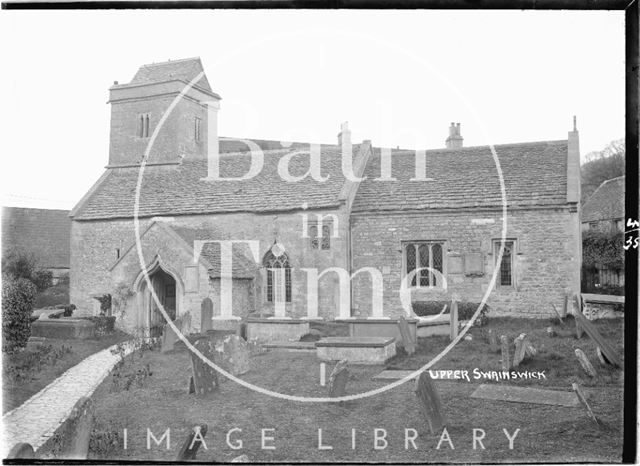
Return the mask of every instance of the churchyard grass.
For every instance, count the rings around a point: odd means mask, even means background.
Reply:
[[[574,347],[580,347],[598,364],[592,342],[587,339],[547,337],[546,327],[560,323],[556,321],[499,318],[490,320],[488,326],[472,329],[472,341],[463,341],[434,368],[500,370],[500,352],[492,352],[482,335],[489,328],[512,339],[525,332],[538,351],[533,358],[525,358],[518,370],[545,371],[547,378],[498,382],[572,391],[572,381],[581,386],[603,427],[598,427],[581,407],[572,408],[474,399],[470,396],[482,381],[433,381],[440,396],[449,434],[455,450],[446,441],[437,449],[439,436],[430,434],[411,381],[381,394],[353,401],[338,403],[306,403],[281,400],[258,393],[220,376],[220,388],[205,398],[187,394],[191,369],[189,353],[152,351],[130,358],[131,369],[149,364],[153,374],[143,386],[115,392],[108,377],[95,392],[97,429],[118,431],[120,439],[127,428],[127,450],[123,449],[122,440],[109,458],[174,461],[184,440],[195,425],[208,424],[207,449],[200,448],[197,459],[201,461],[228,461],[242,454],[257,462],[322,462],[341,461],[372,462],[473,462],[566,462],[617,462],[621,459],[622,371],[598,366],[599,377],[592,381],[584,374],[574,354]],[[250,372],[240,376],[243,380],[280,393],[311,397],[326,397],[328,387],[320,387],[320,362],[313,353],[273,350],[250,358]],[[373,376],[386,368],[412,369],[427,361],[448,343],[448,336],[420,339],[416,353],[410,357],[400,355],[385,366],[349,366],[348,395],[382,387],[385,382],[372,380]],[[596,322],[597,329],[622,354],[622,324],[620,320]],[[159,439],[170,428],[169,450],[164,441],[147,449],[147,428]],[[385,429],[388,445],[383,449],[374,449],[374,429]],[[266,444],[276,446],[271,450],[261,448],[261,429],[276,429],[265,434],[276,438]],[[473,428],[484,429],[483,448],[473,448]],[[405,444],[405,429],[417,429],[416,450],[411,443]],[[226,442],[227,433],[235,427],[243,431],[231,431],[231,442],[243,441],[242,449],[233,450]],[[503,429],[511,435],[520,428],[511,450]],[[322,443],[334,449],[318,449],[318,429],[322,429]],[[356,448],[352,450],[352,428],[356,433]],[[333,370],[335,364],[327,364],[327,375]],[[564,326],[573,326],[572,318]]]
[[[96,339],[46,339],[41,343],[46,347],[51,346],[50,352],[57,352],[62,357],[56,358],[50,357],[38,350],[38,346],[31,346],[12,354],[3,354],[3,414],[18,406],[52,382],[66,371],[94,353],[130,338],[130,336],[118,330],[113,333]],[[71,351],[61,351],[63,347]],[[43,360],[41,365],[36,359]]]

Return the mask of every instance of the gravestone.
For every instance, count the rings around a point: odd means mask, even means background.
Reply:
[[[424,371],[417,380],[416,387],[416,394],[420,402],[421,409],[426,419],[431,435],[439,435],[447,424],[442,413],[442,407],[438,392],[435,388],[428,371]]]
[[[412,355],[416,351],[416,347],[415,342],[412,338],[408,324],[404,316],[401,316],[398,321],[398,325],[400,334],[402,339],[402,344],[404,348],[408,355]]]
[[[348,367],[348,363],[346,360],[342,360],[337,363],[332,372],[329,379],[329,397],[340,397],[346,395],[346,386],[349,375]]]
[[[606,366],[611,365],[613,365],[604,354],[600,348],[598,346],[596,350],[598,358],[602,365]]]
[[[454,340],[458,335],[458,305],[457,301],[453,300],[451,304],[450,313],[450,340]]]
[[[177,335],[169,323],[166,323],[163,328],[162,338],[161,343],[161,353],[165,353],[173,350],[175,344],[179,339]],[[176,320],[174,323],[178,329],[180,327]]]
[[[563,325],[563,321],[561,316],[553,303],[551,305],[561,325]]]
[[[186,312],[186,313],[182,315],[180,321],[180,325],[176,324],[177,327],[180,331],[185,337],[190,334],[191,328],[191,316],[190,312]]]
[[[550,326],[546,328],[546,332],[548,337],[555,337],[556,335],[556,333],[552,326]]]
[[[527,357],[533,357],[537,354],[537,350],[536,349],[529,340],[528,337],[525,341],[525,353]]]
[[[487,333],[490,347],[490,351],[493,353],[496,353],[500,351],[500,346],[499,346],[497,341],[497,337],[494,330],[493,329],[489,329]]]
[[[600,426],[600,424],[587,401],[585,396],[578,384],[574,383],[573,382],[572,387],[578,398],[580,402],[586,409],[589,416],[596,424],[596,425]]]
[[[248,455],[244,454],[242,455],[241,455],[232,459],[231,462],[234,463],[246,463],[250,462]]]
[[[577,348],[575,350],[575,354],[579,361],[582,367],[586,374],[590,377],[596,377],[597,373],[595,369],[585,354],[581,349]]]
[[[17,444],[13,447],[11,449],[7,455],[7,459],[35,459],[35,453],[33,447],[28,443],[21,442]]]
[[[565,295],[563,301],[562,317],[566,317],[568,313],[569,304],[570,300],[570,295],[565,293]]]
[[[515,346],[514,356],[513,363],[513,367],[518,367],[523,360],[524,359],[527,345],[527,338],[526,334],[522,333],[514,340]]]
[[[71,414],[68,419],[75,427],[68,454],[65,458],[72,459],[87,459],[89,448],[90,437],[94,424],[94,409],[92,400],[87,397],[82,397],[76,404],[73,409]]]
[[[213,303],[211,299],[207,297],[201,303],[201,332],[205,333],[213,327],[212,323],[213,311]]]
[[[203,440],[208,430],[207,424],[202,424],[193,428],[180,449],[178,454],[176,460],[183,461],[196,460],[196,456],[199,448],[204,443],[200,438],[196,439],[196,437],[201,437]]]
[[[501,335],[500,339],[501,345],[501,366],[503,371],[510,371],[510,364],[509,345],[507,337],[505,335]]]
[[[582,309],[580,303],[580,299],[577,294],[574,297],[574,302],[576,307],[574,317],[575,322],[576,338],[579,339],[583,336],[583,328],[580,320],[578,316],[582,316]]]
[[[248,372],[250,368],[249,360],[250,356],[250,348],[246,341],[237,335],[228,335],[221,341],[217,342],[215,349],[218,354],[217,360],[222,368],[235,376],[243,374]]]
[[[218,388],[219,384],[217,371],[200,358],[196,353],[191,352],[192,379],[194,392],[199,396],[210,394]],[[195,342],[194,347],[207,359],[215,364],[214,352],[211,347],[211,342],[205,339],[201,339]],[[191,390],[191,381],[190,388]]]
[[[594,324],[588,320],[581,314],[576,316],[576,320],[592,340],[596,342],[598,346],[606,357],[615,367],[622,367],[622,362],[614,348],[605,340],[597,330]]]

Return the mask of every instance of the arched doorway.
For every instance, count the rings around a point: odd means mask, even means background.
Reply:
[[[175,320],[177,314],[176,281],[172,276],[159,267],[159,268],[149,275],[150,282],[160,303],[171,320]],[[146,280],[143,280],[143,288],[145,308],[142,314],[146,316],[151,337],[156,337],[161,335],[163,327],[166,321],[160,310],[158,305],[148,289]]]

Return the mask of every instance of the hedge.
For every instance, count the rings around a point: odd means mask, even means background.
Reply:
[[[11,352],[18,348],[26,346],[31,333],[30,321],[37,292],[37,288],[31,281],[24,278],[13,279],[6,274],[3,278],[2,289],[2,317],[3,315],[2,331],[3,341],[2,348],[4,352]]]

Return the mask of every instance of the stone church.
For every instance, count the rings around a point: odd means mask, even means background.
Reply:
[[[490,146],[464,147],[460,125],[452,123],[443,149],[421,151],[377,148],[368,140],[355,144],[345,123],[335,144],[312,145],[250,139],[242,140],[218,137],[217,124],[220,96],[212,90],[198,58],[143,65],[129,83],[110,87],[111,120],[109,158],[104,173],[71,212],[71,300],[81,312],[98,314],[100,295],[120,296],[119,325],[128,331],[157,329],[163,322],[154,294],[171,319],[189,313],[193,331],[205,331],[217,320],[237,320],[256,313],[284,318],[347,319],[353,317],[396,317],[408,311],[401,298],[401,288],[411,302],[444,297],[479,303],[486,296],[493,315],[544,316],[551,314],[551,304],[561,305],[566,293],[580,292],[579,146],[576,125],[564,140],[494,145],[502,170],[507,203],[506,240],[502,243],[503,211],[500,180]],[[311,152],[320,159],[320,182],[310,175]],[[215,154],[217,176],[231,179],[212,181],[212,149]],[[263,157],[255,174],[253,155],[257,149]],[[297,182],[282,177],[282,165]],[[228,249],[221,242],[235,241]]]

